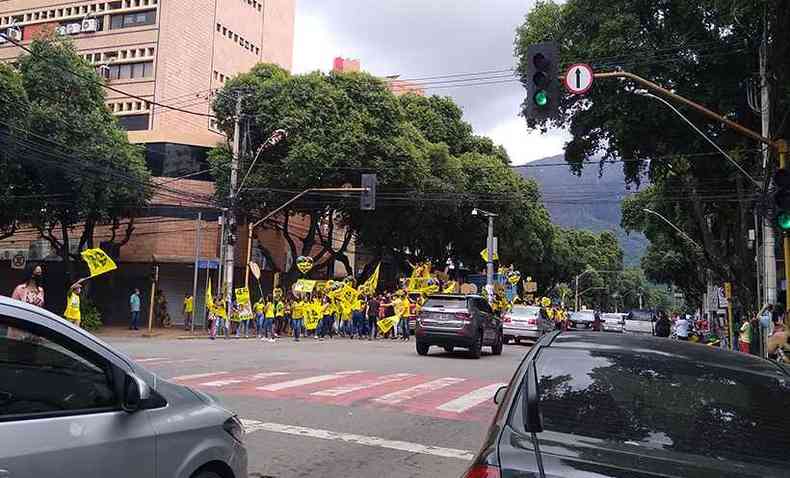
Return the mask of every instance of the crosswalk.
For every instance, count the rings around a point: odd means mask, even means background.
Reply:
[[[505,383],[458,377],[437,377],[412,373],[379,373],[363,370],[320,371],[315,370],[264,371],[256,370],[238,370],[200,373],[170,377],[171,381],[225,395],[238,395],[258,397],[265,399],[297,400],[337,405],[374,407],[387,410],[459,420],[486,422],[491,419],[495,411],[493,395]]]

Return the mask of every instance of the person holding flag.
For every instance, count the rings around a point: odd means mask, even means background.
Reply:
[[[86,279],[81,279],[70,287],[69,293],[67,295],[67,301],[66,308],[64,312],[64,317],[76,326],[80,327],[81,318],[80,297],[82,289],[81,282]]]

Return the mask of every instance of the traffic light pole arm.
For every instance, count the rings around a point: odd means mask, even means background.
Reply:
[[[611,78],[627,78],[637,82],[646,88],[663,96],[684,104],[701,113],[711,119],[721,123],[741,134],[757,141],[765,144],[776,150],[782,151],[783,141],[774,141],[736,122],[732,121],[717,113],[697,103],[682,96],[672,92],[658,85],[635,74],[627,72],[604,72],[594,74],[594,78],[598,79]],[[784,147],[786,151],[786,145]]]
[[[248,228],[247,249],[245,265],[245,287],[249,287],[249,265],[251,258],[251,250],[253,233],[254,229],[267,220],[279,213],[299,199],[307,194],[315,192],[341,192],[345,193],[358,192],[366,192],[368,188],[311,188],[301,192],[259,220],[251,224]]]

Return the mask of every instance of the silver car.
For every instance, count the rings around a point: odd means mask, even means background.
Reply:
[[[568,319],[569,327],[575,329],[591,329],[593,325],[595,318],[595,312],[591,310],[581,310],[583,311],[572,312]]]
[[[648,335],[654,335],[654,322],[655,316],[653,312],[649,310],[633,310],[625,316],[624,333]]]
[[[511,311],[503,315],[503,331],[505,343],[515,340],[518,344],[523,339],[536,340],[553,329],[553,325],[546,315],[540,307],[516,305]]]
[[[173,478],[247,478],[247,452],[243,444],[244,430],[238,418],[208,395],[160,379],[102,341],[45,310],[0,296],[0,450],[0,477],[17,478],[67,477],[94,478]]]
[[[600,315],[603,322],[603,331],[608,332],[623,333],[625,320],[624,317],[625,314],[617,313],[604,313]]]

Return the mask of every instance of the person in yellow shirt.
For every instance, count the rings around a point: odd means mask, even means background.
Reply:
[[[265,305],[262,296],[253,306],[253,310],[255,319],[256,329],[256,336],[259,340],[263,340],[264,336],[263,335],[265,316],[264,317]]]
[[[273,330],[273,326],[275,315],[275,308],[271,296],[267,296],[264,308],[264,331],[265,340],[271,342],[275,342],[275,335]]]
[[[66,308],[64,312],[64,317],[78,327],[80,326],[81,319],[80,296],[82,288],[80,282],[76,282],[71,288],[67,296],[67,301]]]
[[[184,297],[183,305],[184,325],[184,330],[190,330],[193,318],[193,297],[187,293]]]
[[[325,296],[322,302],[322,321],[320,327],[319,336],[322,341],[328,334],[330,338],[334,338],[334,314],[335,308],[330,298]]]
[[[407,294],[404,293],[400,298],[395,300],[395,311],[399,318],[398,327],[398,333],[400,333],[402,341],[410,341],[410,336],[408,318],[410,314],[411,306]]]
[[[294,334],[294,341],[298,342],[300,340],[300,336],[302,329],[303,325],[304,309],[304,302],[301,297],[297,297],[295,302],[293,302],[292,309],[292,326]]]

